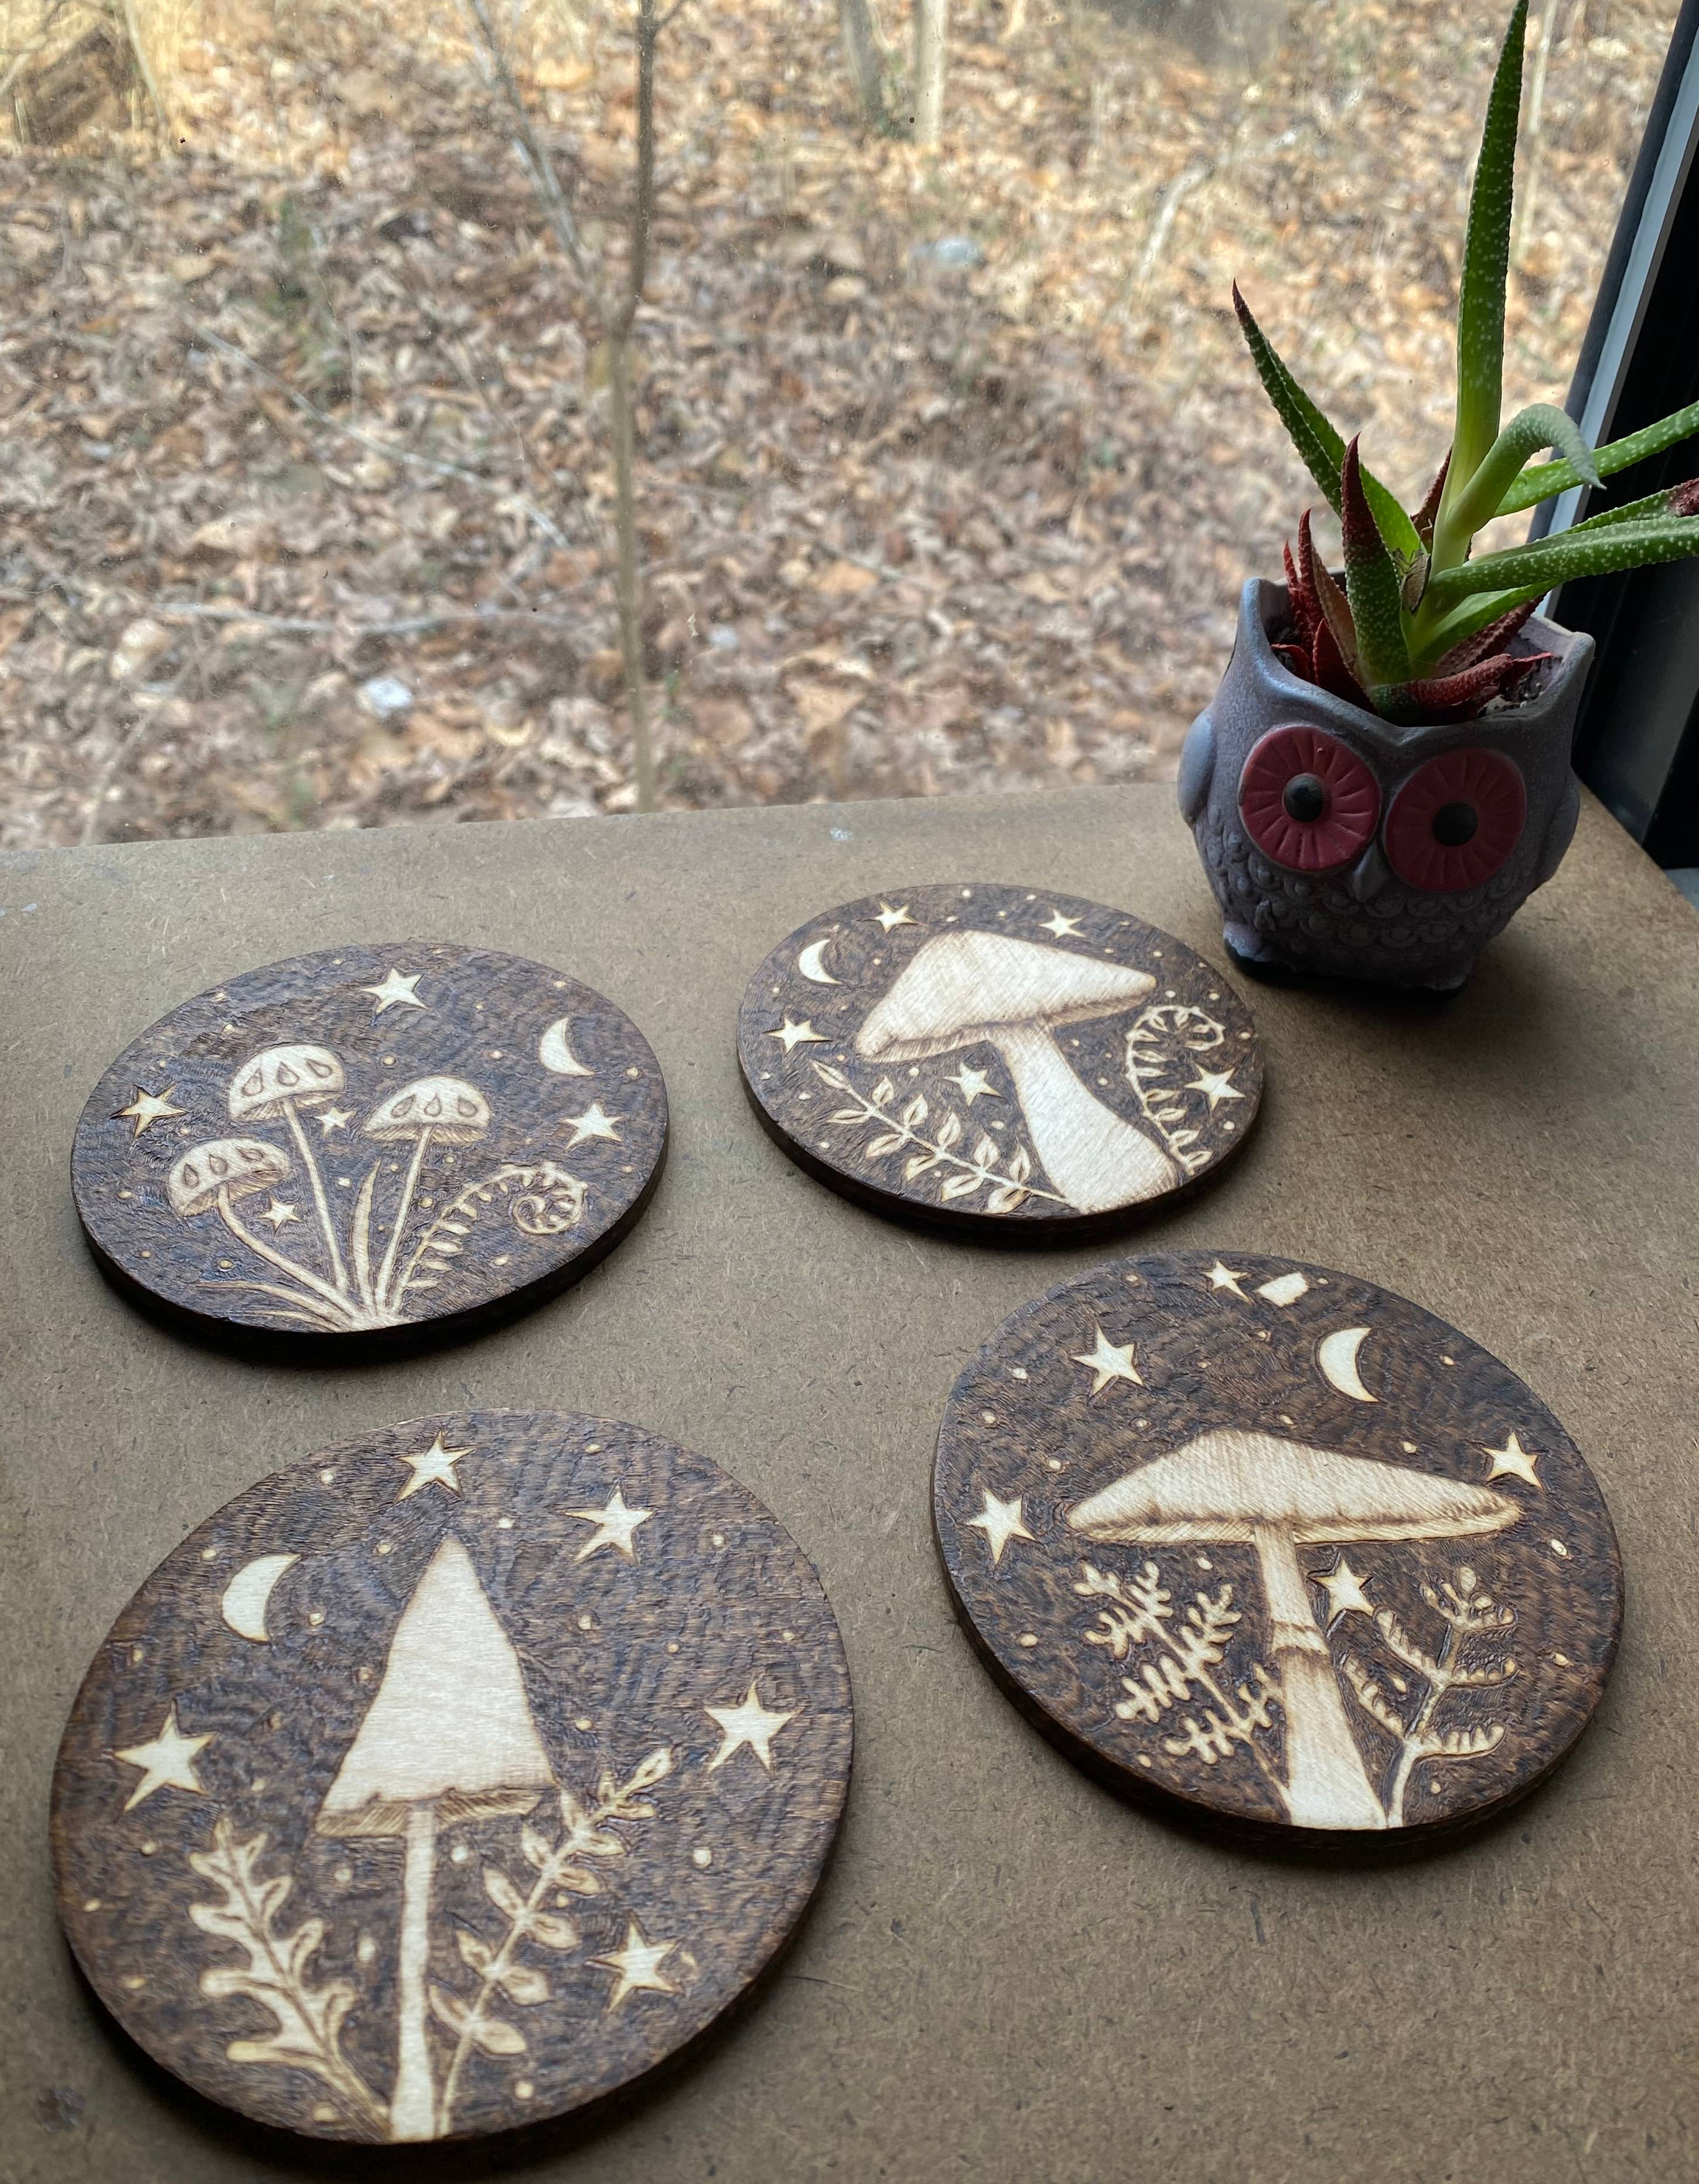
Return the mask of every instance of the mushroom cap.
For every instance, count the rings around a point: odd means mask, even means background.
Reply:
[[[1140,971],[1000,933],[965,931],[939,935],[921,947],[863,1022],[854,1043],[862,1058],[883,1064],[923,1060],[961,1046],[994,1040],[1014,1029],[1049,1029],[1122,1011],[1155,990],[1155,978]]]
[[[298,1106],[312,1107],[327,1103],[344,1089],[345,1079],[342,1061],[331,1050],[314,1045],[298,1044],[271,1047],[249,1058],[231,1077],[228,1095],[229,1113],[232,1120],[259,1120],[275,1117],[292,1100]]]
[[[212,1208],[222,1190],[227,1190],[231,1201],[278,1185],[288,1176],[292,1163],[283,1150],[253,1139],[229,1138],[204,1142],[181,1155],[170,1172],[166,1188],[171,1208],[179,1217],[188,1218]]]
[[[365,1135],[384,1141],[397,1141],[415,1137],[427,1131],[444,1144],[469,1144],[483,1138],[491,1126],[491,1111],[482,1092],[465,1080],[439,1074],[418,1079],[399,1088],[383,1100],[362,1125]]]
[[[404,1831],[409,1806],[427,1802],[437,1805],[438,1824],[529,1810],[554,1779],[525,1692],[516,1652],[495,1617],[464,1545],[450,1534],[437,1546],[396,1625],[382,1684],[324,1800],[315,1827],[330,1836],[392,1835]]]
[[[1514,1522],[1523,1513],[1516,1503],[1483,1486],[1258,1432],[1220,1429],[1206,1433],[1173,1452],[1134,1471],[1078,1504],[1069,1513],[1070,1528],[1095,1539],[1154,1546],[1250,1541],[1260,1529],[1284,1531],[1298,1545],[1461,1536],[1494,1533]]]

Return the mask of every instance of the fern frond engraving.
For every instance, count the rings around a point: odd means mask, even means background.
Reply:
[[[359,1998],[354,1986],[340,1978],[314,1985],[309,1967],[324,1937],[324,1921],[311,1917],[287,1935],[277,1931],[276,1919],[294,1884],[287,1873],[261,1879],[258,1869],[269,1839],[264,1832],[239,1841],[227,1816],[214,1823],[212,1850],[188,1854],[191,1869],[219,1891],[219,1901],[191,1904],[188,1915],[202,1931],[243,1952],[244,1964],[212,1966],[200,1974],[200,1991],[211,1999],[240,1997],[257,2003],[276,2020],[271,2032],[232,2040],[226,2050],[231,2061],[307,2070],[320,2079],[352,2119],[387,2134],[389,2110],[347,2059],[341,2048],[342,2026]]]

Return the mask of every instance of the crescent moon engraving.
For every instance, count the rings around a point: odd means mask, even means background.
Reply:
[[[843,983],[824,969],[822,961],[823,951],[830,944],[828,939],[812,943],[799,952],[797,961],[797,967],[802,976],[812,982],[824,985],[835,985]]]
[[[300,1558],[297,1553],[281,1553],[260,1557],[246,1564],[228,1584],[221,1597],[220,1608],[224,1621],[235,1634],[257,1643],[269,1643],[266,1613],[272,1589],[287,1569]]]
[[[1317,1362],[1324,1376],[1338,1391],[1354,1400],[1369,1404],[1379,1401],[1366,1387],[1359,1374],[1356,1360],[1360,1346],[1372,1330],[1366,1327],[1351,1327],[1330,1332],[1317,1346]]]
[[[538,1060],[545,1068],[554,1073],[569,1077],[590,1077],[594,1072],[577,1060],[571,1051],[569,1042],[570,1019],[564,1017],[550,1024],[543,1034],[538,1050]]]

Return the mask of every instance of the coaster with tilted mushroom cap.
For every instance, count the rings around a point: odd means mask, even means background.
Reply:
[[[739,1013],[738,1051],[746,1089],[767,1133],[814,1177],[879,1212],[970,1234],[1033,1243],[1078,1240],[1190,1188],[1242,1145],[1257,1112],[1263,1076],[1260,1049],[1248,1011],[1222,974],[1180,942],[1119,910],[1050,892],[980,883],[896,889],[824,912],[783,941],[751,978]]]
[[[73,1705],[53,1779],[52,1836],[60,1918],[100,2000],[149,2055],[207,2097],[259,2121],[324,2139],[376,2142],[465,2138],[560,2115],[629,2084],[699,2036],[744,1994],[790,1938],[822,1875],[844,1808],[854,1735],[850,1685],[837,1624],[812,1566],[771,1513],[715,1463],[635,1426],[556,1412],[468,1412],[379,1429],[274,1474],[205,1520],[144,1581],[104,1640]]]
[[[1177,1252],[1109,1263],[1020,1309],[987,1343],[956,1382],[939,1435],[933,1481],[935,1536],[961,1621],[982,1658],[1020,1708],[1071,1757],[1112,1785],[1241,1830],[1334,1837],[1449,1831],[1524,1796],[1565,1756],[1600,1702],[1620,1635],[1624,1586],[1614,1532],[1593,1474],[1551,1411],[1496,1358],[1417,1305],[1344,1273],[1251,1254]]]
[[[180,1006],[142,1034],[109,1069],[83,1110],[71,1162],[76,1207],[95,1257],[127,1294],[198,1330],[252,1344],[365,1349],[456,1335],[530,1306],[589,1269],[637,1219],[659,1178],[669,1127],[665,1087],[653,1052],[630,1019],[601,995],[546,966],[493,951],[414,942],[323,950],[245,974]]]

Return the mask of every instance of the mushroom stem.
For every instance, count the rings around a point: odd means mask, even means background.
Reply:
[[[395,2141],[423,2141],[435,2136],[435,2103],[427,2037],[427,1978],[429,1958],[429,1914],[434,1872],[437,1817],[434,1802],[415,1802],[408,1807],[398,1970],[398,2049],[397,2074],[390,2106],[390,2136]]]
[[[1181,1181],[1179,1168],[1146,1134],[1100,1101],[1078,1078],[1045,1030],[1035,1025],[1003,1025],[997,1029],[994,1040],[1009,1067],[1038,1157],[1058,1192],[1083,1213],[1108,1211],[1166,1192]]]
[[[337,1290],[345,1295],[348,1287],[348,1276],[331,1215],[328,1199],[313,1150],[292,1099],[285,1099],[281,1106],[308,1173],[321,1228],[328,1248]]]
[[[1384,1829],[1387,1817],[1370,1783],[1345,1714],[1330,1652],[1315,1622],[1291,1532],[1284,1526],[1257,1524],[1251,1529],[1271,1622],[1271,1646],[1276,1658],[1285,1720],[1286,1800],[1292,1821],[1299,1825],[1339,1830]]]
[[[387,1313],[393,1307],[389,1295],[389,1286],[405,1222],[411,1209],[413,1197],[432,1134],[428,1128],[421,1130],[415,1142],[403,1195],[381,1266],[376,1288],[378,1309]]]
[[[220,1213],[231,1232],[244,1246],[269,1264],[312,1290],[334,1308],[338,1318],[346,1323],[351,1318],[349,1301],[328,1283],[250,1231],[235,1212],[227,1186],[220,1188],[216,1203]]]

